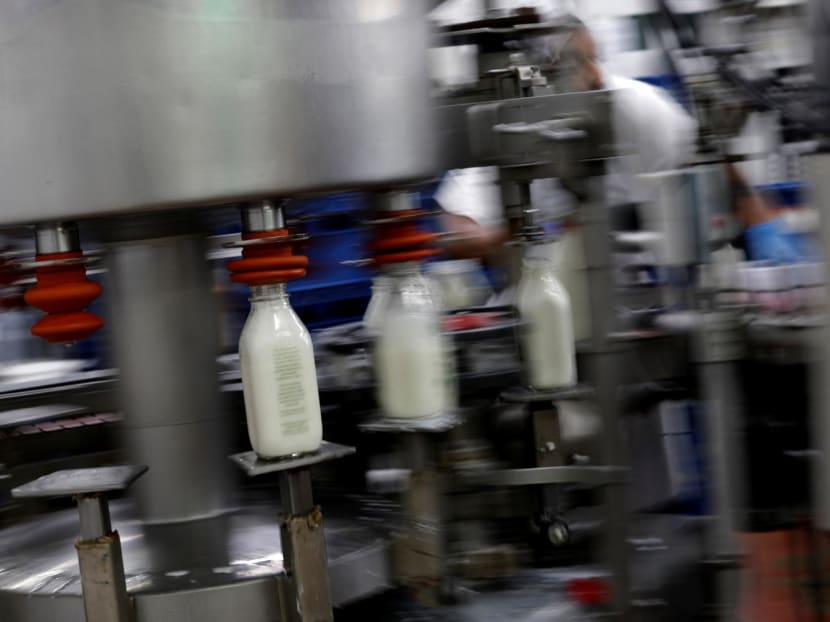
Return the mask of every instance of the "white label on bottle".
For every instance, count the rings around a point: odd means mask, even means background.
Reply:
[[[302,363],[299,349],[294,346],[275,349],[273,356],[277,383],[277,394],[280,405],[280,423],[283,434],[288,435],[297,435],[306,433],[308,429],[308,422],[305,409],[305,393],[302,381]]]

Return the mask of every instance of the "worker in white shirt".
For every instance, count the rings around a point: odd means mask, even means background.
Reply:
[[[567,77],[564,81],[565,89],[572,91],[614,89],[613,122],[621,157],[608,161],[606,181],[606,204],[610,207],[643,203],[649,200],[648,187],[639,179],[639,175],[674,169],[685,165],[694,153],[697,133],[696,121],[664,92],[643,82],[606,74],[599,62],[596,43],[585,25],[575,19],[575,28],[566,36],[547,37],[542,45],[549,58]],[[434,197],[446,213],[445,228],[461,234],[463,239],[449,249],[453,255],[468,257],[489,257],[510,235],[504,218],[497,170],[494,166],[449,171]],[[556,180],[536,180],[531,186],[531,197],[534,208],[538,209],[543,219],[553,218],[569,208],[572,197],[561,189]]]

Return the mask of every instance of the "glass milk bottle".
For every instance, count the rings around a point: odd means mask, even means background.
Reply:
[[[307,329],[291,307],[284,284],[252,286],[251,310],[240,336],[239,348],[244,398],[250,442],[256,454],[264,460],[312,452],[319,449],[322,439],[322,426],[315,363],[311,338]]]
[[[429,283],[421,273],[417,264],[405,263],[388,266],[385,270],[390,290],[385,310],[375,342],[375,360],[377,384],[377,398],[384,415],[393,418],[417,418],[433,416],[453,410],[457,397],[450,349],[440,327],[440,310]]]
[[[383,275],[378,275],[373,278],[371,290],[372,292],[370,300],[362,320],[364,328],[369,335],[376,335],[380,330],[381,322],[388,304],[390,293],[390,287],[388,278]]]
[[[523,260],[522,272],[516,295],[516,305],[523,320],[527,323],[522,338],[522,345],[527,383],[534,389],[544,390],[573,385],[576,379],[575,349],[570,300],[566,290],[556,277],[552,262],[545,257],[528,257]]]

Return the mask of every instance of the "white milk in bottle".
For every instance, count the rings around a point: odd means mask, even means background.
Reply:
[[[244,397],[250,442],[256,454],[264,460],[317,451],[322,440],[322,426],[315,364],[311,339],[308,331],[291,307],[284,284],[256,286],[252,288],[251,310],[240,337],[239,347]]]
[[[552,389],[574,384],[576,380],[575,347],[570,302],[567,291],[555,277],[552,263],[545,257],[528,257],[523,260],[522,274],[516,296],[516,305],[523,320],[527,323],[522,339],[526,379],[531,387],[538,390]]]
[[[380,332],[380,328],[390,296],[390,286],[388,278],[383,275],[378,275],[373,278],[371,290],[372,292],[370,300],[362,320],[364,328],[369,335],[375,335]]]
[[[377,398],[384,415],[393,418],[417,418],[433,416],[454,409],[457,393],[452,386],[455,381],[448,359],[452,354],[441,331],[439,308],[428,283],[414,264],[401,264],[387,268],[390,281],[390,298],[380,325],[380,331],[375,340],[375,360],[377,383]]]

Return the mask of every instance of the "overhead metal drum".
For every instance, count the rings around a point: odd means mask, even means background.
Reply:
[[[435,142],[427,65],[429,34],[425,0],[30,0],[0,4],[0,225],[203,204],[308,192],[389,185],[429,177],[435,172]]]

